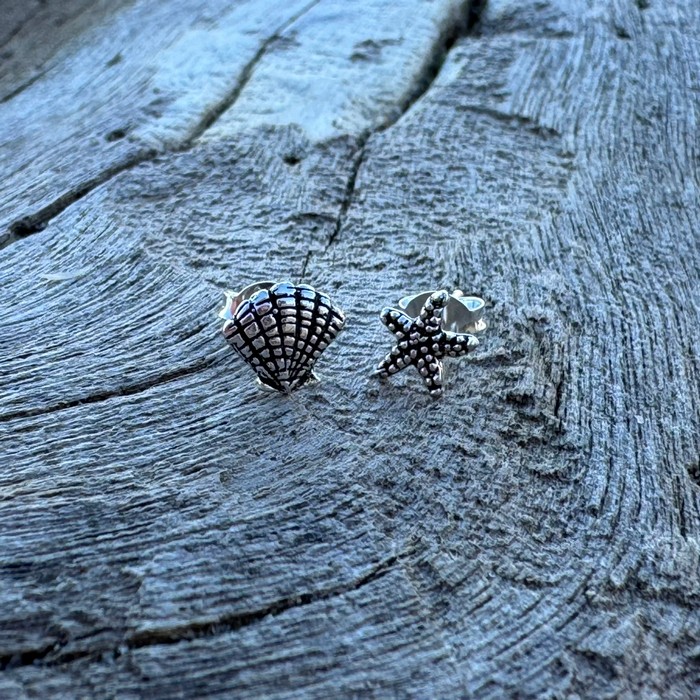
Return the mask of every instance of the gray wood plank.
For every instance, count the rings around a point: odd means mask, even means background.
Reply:
[[[69,206],[42,230],[4,249],[0,258],[0,443],[6,467],[0,479],[0,691],[9,697],[261,697],[694,698],[700,685],[698,406],[698,182],[695,173],[698,8],[687,4],[491,1],[471,33],[456,43],[425,96],[411,103],[440,61],[454,16],[421,39],[422,54],[408,68],[402,48],[371,64],[361,89],[340,79],[346,98],[263,113],[263,97],[286,94],[274,75],[305,75],[303,58],[328,26],[328,56],[347,55],[345,37],[321,3],[299,20],[297,42],[262,55],[238,101],[192,147],[129,168]],[[214,316],[221,288],[267,277],[302,279],[332,293],[348,314],[349,327],[319,364],[325,381],[287,398],[257,392],[246,369],[224,346]],[[408,371],[383,384],[367,376],[391,342],[376,313],[406,292],[444,286],[485,295],[490,326],[473,356],[450,363],[445,399],[435,403]],[[352,95],[377,93],[392,107],[368,114]],[[336,138],[318,138],[317,126],[336,112]],[[407,84],[386,86],[392,60]]]

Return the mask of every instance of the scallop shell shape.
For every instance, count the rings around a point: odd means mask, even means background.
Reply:
[[[235,309],[225,309],[221,314],[230,319],[224,324],[223,332],[228,342],[253,369],[264,386],[288,394],[306,383],[313,377],[313,368],[318,358],[344,327],[345,319],[343,312],[325,295],[308,286],[282,282],[256,292]]]

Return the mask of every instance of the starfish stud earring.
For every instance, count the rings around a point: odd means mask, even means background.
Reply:
[[[465,296],[458,289],[451,295],[445,290],[425,292],[399,300],[399,309],[387,307],[380,314],[381,321],[397,336],[397,342],[383,361],[379,364],[375,373],[381,378],[385,378],[411,365],[417,369],[430,393],[435,399],[443,396],[443,368],[442,359],[446,356],[455,357],[465,355],[476,347],[479,341],[472,333],[482,330],[487,326],[481,319],[485,303],[482,298]]]

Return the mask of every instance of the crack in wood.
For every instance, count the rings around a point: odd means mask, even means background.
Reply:
[[[292,25],[312,9],[319,4],[320,0],[313,0],[298,12],[276,29],[262,44],[251,60],[246,64],[236,85],[230,93],[213,109],[203,118],[190,136],[185,142],[183,150],[190,148],[221,116],[225,112],[233,106],[252,76],[255,68],[272,44]]]
[[[126,639],[126,646],[130,649],[163,644],[170,644],[201,637],[218,635],[237,630],[260,621],[270,616],[275,616],[292,609],[325,600],[332,599],[357,590],[387,574],[398,560],[400,555],[395,555],[379,563],[369,572],[360,578],[346,584],[310,593],[303,593],[278,600],[260,609],[224,616],[214,621],[197,622],[177,627],[149,630],[135,633]]]
[[[34,649],[11,653],[0,656],[0,672],[14,668],[33,665],[45,659],[51,652],[61,648],[65,645],[65,641],[61,639],[52,642],[38,649]]]
[[[98,660],[111,652],[112,658],[117,658],[132,650],[159,645],[167,645],[230,633],[255,624],[271,616],[276,616],[290,610],[337,597],[356,591],[388,574],[401,557],[401,553],[392,556],[374,566],[367,574],[346,584],[286,597],[254,610],[223,615],[215,620],[188,623],[184,625],[139,631],[126,636],[123,642],[116,647],[105,647],[63,654],[47,661],[52,652],[61,651],[71,640],[64,635],[37,649],[6,653],[0,656],[0,671],[31,665],[55,666],[67,664],[82,659]]]
[[[486,4],[485,0],[466,0],[455,14],[452,21],[440,35],[432,53],[432,58],[426,64],[423,70],[416,80],[413,91],[409,93],[397,112],[375,130],[379,132],[388,129],[401,119],[432,86],[439,75],[450,52],[459,38],[469,36],[480,20],[481,14],[485,8]]]
[[[477,32],[484,12],[486,8],[488,0],[472,0],[468,11],[467,18],[466,29],[467,33]]]
[[[528,129],[532,132],[544,138],[562,138],[562,134],[556,129],[552,127],[543,125],[530,117],[520,114],[507,112],[481,105],[465,103],[456,108],[461,112],[468,112],[489,117],[495,120],[518,125]]]
[[[688,475],[692,481],[696,486],[700,486],[700,460],[697,460],[686,466],[686,470]]]
[[[52,219],[60,214],[73,204],[80,200],[97,188],[123,172],[153,159],[159,154],[155,151],[151,149],[139,154],[118,165],[108,169],[99,176],[90,180],[78,188],[65,193],[33,215],[24,217],[11,224],[8,232],[4,239],[0,237],[0,250],[15,242],[44,229]]]
[[[40,71],[0,99],[0,104],[6,103],[23,92],[45,75],[49,69],[44,70]]]
[[[308,250],[303,261],[300,272],[299,277],[300,281],[304,279],[308,265],[312,256],[312,251]]]
[[[44,229],[50,221],[97,188],[106,183],[116,176],[141,164],[152,161],[159,155],[169,152],[149,149],[136,154],[122,163],[106,170],[98,176],[92,179],[75,189],[65,193],[36,213],[22,218],[11,224],[5,236],[0,236],[0,250],[17,241]],[[233,89],[217,106],[207,113],[180,146],[168,150],[172,152],[182,152],[191,149],[199,138],[217,121],[224,112],[231,108],[250,79],[256,65],[262,58],[272,43],[279,38],[282,33],[320,2],[320,0],[313,0],[279,27],[266,39],[253,57],[244,68],[239,79]],[[26,84],[20,89],[24,89],[30,85]]]
[[[80,405],[97,403],[118,397],[134,395],[155,387],[201,371],[212,365],[215,360],[213,356],[191,366],[178,369],[161,375],[154,379],[133,384],[75,399],[46,407],[39,407],[2,415],[0,415],[0,423],[48,414],[73,408]]]
[[[342,230],[355,194],[357,177],[365,156],[366,146],[370,138],[376,134],[387,130],[396,124],[431,87],[440,73],[449,53],[458,39],[469,34],[472,29],[478,25],[487,0],[467,0],[456,14],[453,20],[439,38],[432,53],[432,58],[418,77],[413,90],[408,95],[397,111],[378,127],[363,134],[358,140],[358,145],[353,155],[352,165],[343,197],[334,228],[323,251],[324,255],[337,240]],[[302,270],[304,274],[314,252],[309,251]]]
[[[336,242],[344,224],[355,193],[357,176],[365,155],[365,147],[370,135],[368,134],[361,138],[358,147],[353,155],[352,166],[334,228],[323,251],[324,255],[332,245]]]

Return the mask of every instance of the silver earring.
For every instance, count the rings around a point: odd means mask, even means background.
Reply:
[[[380,319],[397,338],[397,342],[386,357],[378,366],[375,373],[381,378],[385,378],[411,365],[417,369],[432,397],[438,398],[443,395],[443,368],[442,359],[446,356],[462,356],[474,349],[480,341],[472,334],[485,329],[486,325],[482,318],[485,303],[482,298],[463,295],[459,289],[450,294],[445,290],[431,292],[423,292],[403,298],[398,303],[399,309],[387,307],[380,313]]]
[[[289,282],[266,282],[250,284],[239,293],[226,291],[226,304],[218,316],[225,320],[222,331],[229,344],[255,372],[260,387],[288,394],[317,378],[313,371],[316,361],[345,326],[344,313],[325,295],[306,285],[295,285]]]

